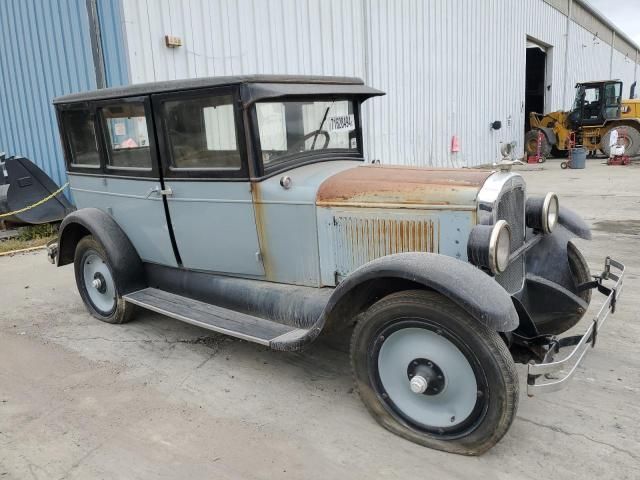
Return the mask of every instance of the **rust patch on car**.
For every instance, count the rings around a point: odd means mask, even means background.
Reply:
[[[264,205],[261,199],[260,182],[251,182],[250,185],[254,211],[258,241],[260,251],[255,253],[260,255],[260,259],[262,263],[265,273],[265,277],[267,280],[271,280],[273,276],[273,269],[269,261],[267,238],[265,227],[266,217],[265,219]]]
[[[375,206],[403,208],[410,208],[418,206],[465,207],[475,208],[476,194],[486,180],[493,172],[488,170],[462,169],[431,169],[396,166],[359,166],[338,173],[324,181],[319,188],[316,199],[317,204],[323,206],[351,206],[362,207]]]

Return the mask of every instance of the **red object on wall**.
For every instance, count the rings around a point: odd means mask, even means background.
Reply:
[[[451,145],[451,151],[452,153],[459,152],[460,150],[460,148],[458,140],[456,135],[454,135],[452,136]]]

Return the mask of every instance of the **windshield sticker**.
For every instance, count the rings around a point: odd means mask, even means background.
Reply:
[[[122,136],[126,135],[126,126],[124,122],[119,122],[114,124],[114,131],[116,136]]]
[[[351,131],[355,129],[355,124],[354,115],[353,114],[347,115],[328,117],[329,125],[330,132],[345,131]]]

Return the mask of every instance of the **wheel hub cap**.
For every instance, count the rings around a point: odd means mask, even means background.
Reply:
[[[412,421],[428,428],[443,428],[454,427],[465,421],[471,414],[476,404],[478,387],[473,369],[464,355],[451,341],[433,331],[423,328],[404,328],[394,332],[385,339],[378,354],[378,372],[383,392],[383,398],[387,398],[403,415]]]
[[[94,276],[94,278],[92,282],[92,286],[100,293],[104,294],[106,292],[107,288],[106,280],[105,279],[101,272],[96,272]]]
[[[90,253],[84,258],[83,270],[84,284],[89,298],[95,309],[107,316],[115,308],[116,300],[115,284],[109,268],[103,259],[96,253]]]
[[[427,389],[428,385],[428,380],[421,376],[417,375],[412,378],[410,382],[410,388],[413,393],[420,394],[424,393]]]
[[[434,362],[428,359],[422,358],[416,358],[410,362],[407,368],[407,376],[409,380],[410,389],[414,393],[429,395],[436,395],[442,392],[445,386],[445,378],[441,368]]]

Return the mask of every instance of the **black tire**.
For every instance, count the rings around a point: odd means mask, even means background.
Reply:
[[[79,293],[89,313],[96,318],[104,322],[115,324],[120,324],[129,321],[135,309],[134,305],[128,303],[123,299],[114,276],[113,275],[113,270],[103,247],[93,236],[89,235],[82,238],[77,244],[74,257],[74,265],[76,282]],[[96,304],[89,293],[85,279],[85,264],[89,258],[94,258],[98,256],[110,274],[113,281],[110,291],[113,290],[113,308],[103,309]]]
[[[592,278],[588,264],[586,260],[577,247],[572,242],[568,242],[567,247],[567,256],[570,269],[572,273],[575,286],[591,281]],[[580,311],[569,315],[564,315],[557,319],[540,322],[536,322],[536,327],[541,334],[556,335],[562,334],[576,325],[583,317],[587,310],[585,308]],[[588,289],[578,293],[578,296],[589,306],[592,295],[592,290]]]
[[[527,156],[533,156],[537,154],[538,130],[530,130],[525,136],[524,144]],[[547,138],[543,132],[540,150],[540,155],[545,158],[549,157],[552,147]]]
[[[617,126],[610,129],[602,135],[600,143],[600,148],[605,156],[609,157],[611,149],[610,148],[609,141],[611,133],[614,129],[618,129],[620,135],[626,138],[627,144],[625,151],[625,154],[631,157],[640,154],[640,131],[632,126],[625,125],[623,126]]]
[[[383,298],[369,308],[355,328],[351,343],[351,360],[355,384],[363,402],[377,422],[390,431],[413,442],[438,450],[467,455],[479,455],[491,448],[504,436],[515,418],[519,394],[519,382],[513,359],[505,343],[498,333],[481,324],[448,299],[434,292],[417,290],[396,293]],[[415,336],[414,332],[423,332],[441,342],[446,339],[468,363],[476,382],[475,386],[461,386],[473,394],[473,410],[453,427],[431,426],[417,422],[398,409],[393,400],[394,393],[386,391],[381,379],[379,358],[385,341],[406,328],[425,330],[405,330],[401,335]],[[451,376],[444,367],[439,378],[445,378],[440,389],[426,394],[435,395],[443,394],[450,388],[449,394],[460,390],[461,385],[447,382]],[[404,363],[400,360],[398,371],[401,376]],[[421,394],[409,391],[408,397]],[[462,372],[455,369],[455,376],[461,376]],[[408,368],[417,363],[412,360]],[[432,363],[419,358],[420,362]],[[408,373],[407,383],[412,374]]]

